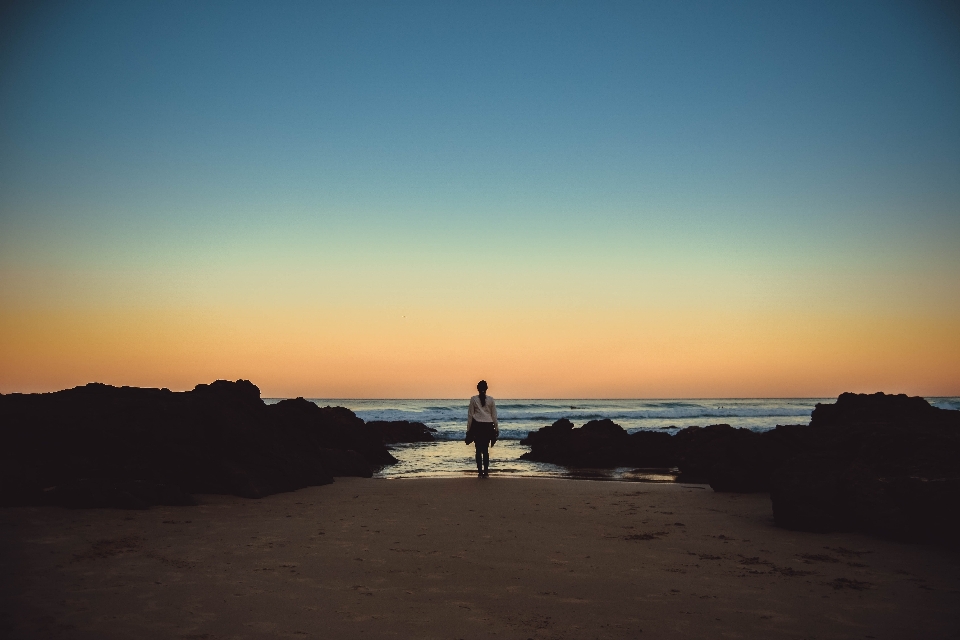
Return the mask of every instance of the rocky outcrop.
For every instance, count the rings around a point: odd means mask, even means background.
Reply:
[[[319,458],[327,472],[336,477],[372,477],[374,469],[365,457],[353,450],[320,448],[319,453]]]
[[[190,494],[222,493],[254,498],[313,485],[329,484],[335,475],[371,475],[374,468],[395,462],[378,435],[347,409],[332,407],[321,408],[300,398],[266,406],[257,387],[247,381],[205,383],[188,392],[91,384],[55,393],[0,395],[0,506],[58,504],[66,506],[139,508],[155,504],[191,504]]]
[[[772,472],[793,454],[792,444],[805,425],[779,426],[771,431],[757,432],[722,424],[703,427],[689,427],[680,431],[676,436],[677,465],[680,471],[679,481],[706,482],[716,491],[727,492],[764,492],[769,490]]]
[[[853,529],[901,539],[960,540],[960,429],[960,412],[934,408],[922,398],[897,395],[842,394],[834,404],[817,404],[810,425],[784,425],[763,433],[721,425],[685,428],[674,436],[648,431],[629,434],[610,420],[594,421],[578,429],[565,418],[530,434],[520,442],[532,448],[521,458],[576,467],[678,467],[681,481],[708,482],[715,491],[749,492],[770,491],[776,523],[783,527],[814,531]]]
[[[367,421],[367,426],[378,434],[381,441],[385,444],[392,444],[422,442],[431,442],[435,440],[434,434],[437,430],[426,426],[420,422],[403,421]]]
[[[577,467],[608,468],[619,466],[623,463],[624,453],[629,437],[625,429],[608,419],[591,421],[578,428],[574,428],[570,420],[562,419],[529,435],[520,443],[531,445],[531,451],[520,455],[522,459],[547,462]]]
[[[936,425],[948,427],[960,427],[960,411],[946,410],[934,407],[921,397],[911,397],[904,394],[887,394],[880,392],[871,394],[842,393],[834,404],[817,404],[811,416],[811,427],[887,425]]]
[[[342,451],[353,451],[359,453],[373,469],[397,462],[385,447],[379,431],[372,428],[348,409],[341,407],[320,407],[313,403],[302,398],[284,400],[267,407],[267,411],[274,424],[290,433],[306,435],[316,447]]]
[[[562,418],[549,425],[528,433],[527,437],[520,440],[520,444],[530,446],[532,451],[523,454],[520,458],[544,462],[550,462],[562,456],[569,443],[569,432],[574,429],[573,423],[566,418]]]
[[[647,431],[629,434],[619,425],[608,419],[590,421],[577,429],[568,419],[562,419],[531,433],[519,443],[531,446],[531,451],[521,455],[522,459],[559,464],[575,467],[602,468],[611,468],[623,466],[646,467],[671,467],[674,461],[674,439],[666,433]]]
[[[755,433],[745,429],[735,429],[726,424],[682,429],[675,437],[660,431],[639,431],[629,435],[621,426],[609,420],[594,420],[577,429],[569,420],[563,419],[530,434],[520,442],[532,448],[520,458],[575,467],[611,468],[616,467],[679,468],[681,481],[710,483],[716,491],[768,491],[770,475],[777,462],[785,456],[779,437]]]
[[[668,433],[649,431],[639,431],[629,435],[628,458],[629,466],[651,468],[670,468],[676,466],[677,452],[677,440]]]
[[[773,474],[771,495],[774,518],[778,526],[792,529],[819,532],[826,532],[851,528],[846,511],[846,498],[843,492],[844,463],[839,457],[828,452],[816,453],[802,452],[783,463]]]
[[[813,412],[811,423],[796,448],[797,453],[774,472],[771,484],[771,496],[775,519],[779,525],[796,529],[822,531],[853,529],[901,539],[918,540],[928,539],[955,540],[960,533],[960,514],[956,508],[960,501],[960,412],[943,410],[931,406],[922,398],[899,395],[845,393],[833,404],[819,404]]]

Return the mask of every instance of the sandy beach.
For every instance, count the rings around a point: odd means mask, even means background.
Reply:
[[[700,485],[660,484],[492,477],[488,480],[464,479],[380,480],[341,478],[334,484],[255,500],[226,496],[202,496],[198,507],[157,507],[144,511],[13,508],[0,510],[3,580],[0,631],[8,638],[700,638],[952,638],[960,633],[960,554],[942,548],[881,540],[858,534],[812,534],[775,528],[766,494],[720,494]]]

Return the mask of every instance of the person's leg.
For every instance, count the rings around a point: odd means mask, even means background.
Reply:
[[[485,439],[480,439],[476,441],[476,464],[477,462],[478,473],[484,473],[488,465],[488,451],[489,441]]]
[[[483,454],[483,470],[484,474],[488,473],[489,465],[489,451],[488,447],[484,447]]]

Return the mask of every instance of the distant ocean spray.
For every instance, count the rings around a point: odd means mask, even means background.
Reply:
[[[496,400],[502,440],[492,451],[492,467],[502,474],[545,476],[566,476],[569,472],[554,465],[524,461],[518,458],[527,448],[517,442],[530,432],[565,417],[579,427],[591,420],[609,418],[630,432],[646,429],[675,433],[686,426],[724,423],[757,431],[764,431],[783,424],[807,424],[817,402],[834,402],[835,398],[787,398],[781,399],[585,400],[572,399],[552,400]],[[473,448],[463,445],[468,398],[431,400],[310,399],[320,406],[341,406],[349,408],[364,420],[404,420],[421,422],[435,429],[438,442],[396,446],[393,453],[401,463],[384,469],[380,475],[390,477],[457,476],[473,471]],[[960,409],[960,398],[927,398],[935,406],[947,409]],[[623,477],[624,471],[612,474]]]

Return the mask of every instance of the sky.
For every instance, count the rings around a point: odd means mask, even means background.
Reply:
[[[844,391],[960,395],[960,13],[948,2],[484,2],[15,2],[0,13],[0,393],[50,391],[91,382],[184,389],[216,379],[250,379],[269,397],[462,397],[485,377],[494,396],[508,398],[829,397]]]

